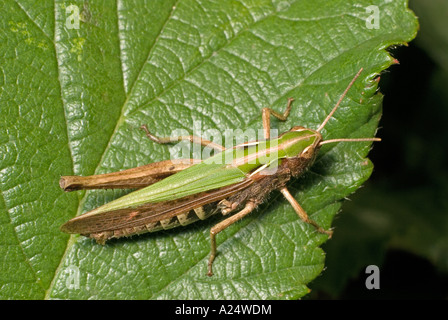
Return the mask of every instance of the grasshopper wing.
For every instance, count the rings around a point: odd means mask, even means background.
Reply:
[[[150,231],[154,231],[154,224],[172,218],[180,216],[205,205],[219,201],[228,197],[248,187],[253,183],[252,179],[248,178],[235,184],[173,200],[146,203],[135,207],[112,210],[93,215],[85,214],[72,219],[60,227],[62,231],[68,233],[77,233],[87,235],[108,231],[111,231],[125,235],[130,235],[138,232],[132,232],[133,227],[137,229],[141,231],[142,227],[148,226],[146,232]]]
[[[84,189],[137,189],[145,187],[192,166],[193,165],[201,162],[200,160],[190,159],[182,159],[178,160],[167,160],[117,172],[81,177],[83,176],[62,176],[60,180],[60,187],[65,191],[72,191]]]

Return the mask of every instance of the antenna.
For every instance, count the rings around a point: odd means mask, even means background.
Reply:
[[[341,96],[336,104],[332,110],[316,131],[319,132],[321,131],[333,115],[334,113],[337,109],[349,90],[353,85],[356,80],[359,76],[363,70],[363,68],[361,68],[354,77],[349,84]]]
[[[381,138],[360,138],[346,139],[343,138],[339,139],[335,139],[325,140],[320,142],[319,145],[328,144],[326,143],[344,142],[351,142],[370,141],[381,141]]]
[[[319,132],[322,130],[337,109],[349,90],[352,86],[363,70],[363,68],[361,68],[354,77],[349,84],[330,113],[328,115],[316,131]],[[379,138],[357,138],[349,139],[345,138],[341,138],[339,139],[333,139],[322,141],[319,144],[320,146],[328,143],[343,142],[350,142],[371,141],[381,141],[381,139]]]

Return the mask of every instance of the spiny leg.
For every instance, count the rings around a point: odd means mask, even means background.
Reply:
[[[282,121],[286,121],[286,120],[289,115],[291,108],[292,103],[294,100],[293,98],[289,98],[287,104],[287,106],[283,114],[279,113],[276,111],[270,108],[263,108],[262,113],[262,118],[264,133],[264,138],[269,140],[270,136],[270,115],[272,115],[278,119]]]
[[[228,227],[232,224],[241,219],[248,214],[253,211],[256,207],[255,203],[248,201],[243,209],[239,212],[224,220],[211,228],[210,232],[211,244],[211,251],[209,260],[208,265],[208,271],[207,275],[212,276],[213,274],[212,269],[212,265],[216,255],[216,234],[217,234]]]
[[[216,150],[220,151],[224,151],[225,147],[222,146],[211,141],[203,139],[200,137],[192,135],[187,136],[169,137],[158,137],[150,133],[146,125],[142,125],[140,128],[145,131],[147,137],[153,141],[160,144],[164,144],[181,141],[186,140],[196,144],[199,144],[205,147],[210,147]]]
[[[316,230],[320,233],[326,234],[331,238],[333,231],[329,230],[326,230],[319,226],[316,222],[309,218],[309,217],[305,211],[296,200],[290,193],[286,187],[282,188],[280,191],[292,206],[302,221],[303,221],[311,225],[316,228]]]

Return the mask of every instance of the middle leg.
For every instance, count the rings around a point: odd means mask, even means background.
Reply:
[[[289,190],[285,187],[283,187],[280,191],[292,206],[302,221],[303,221],[311,225],[316,228],[316,230],[320,233],[326,234],[331,238],[333,231],[329,230],[326,230],[319,226],[316,222],[309,218],[309,217],[306,212],[300,205],[294,197],[290,194]]]
[[[276,111],[270,108],[263,108],[262,113],[262,117],[264,133],[264,138],[266,139],[270,139],[270,116],[271,114],[278,119],[282,121],[286,121],[286,120],[289,115],[291,108],[292,103],[294,100],[293,98],[289,98],[287,104],[287,106],[283,114],[279,113]]]

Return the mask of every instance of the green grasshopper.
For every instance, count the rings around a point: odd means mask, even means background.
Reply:
[[[207,275],[212,276],[212,265],[216,255],[216,235],[226,228],[247,215],[264,202],[272,191],[279,190],[292,206],[300,218],[318,231],[331,237],[332,231],[321,228],[317,223],[310,219],[305,211],[289,192],[286,185],[289,180],[300,176],[312,165],[320,148],[323,144],[347,141],[381,141],[377,138],[337,139],[324,141],[320,132],[330,119],[362,71],[362,68],[353,78],[334,107],[317,130],[296,126],[276,138],[270,139],[270,115],[282,121],[286,120],[290,112],[293,99],[289,99],[283,115],[267,107],[262,110],[263,131],[265,140],[248,142],[226,149],[222,146],[196,136],[186,136],[159,138],[151,134],[145,125],[141,127],[149,138],[158,143],[167,143],[186,140],[216,149],[216,154],[204,161],[192,160],[188,162],[168,160],[118,172],[85,177],[73,176],[62,176],[60,186],[66,191],[101,188],[140,188],[140,189],[72,219],[61,226],[61,230],[67,233],[80,234],[94,239],[101,245],[110,239],[167,229],[205,219],[219,211],[225,216],[237,212],[211,228],[210,232],[211,248]]]

